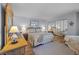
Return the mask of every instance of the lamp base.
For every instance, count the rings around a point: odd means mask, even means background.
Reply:
[[[15,42],[11,42],[11,44],[15,44],[19,42],[17,41]]]

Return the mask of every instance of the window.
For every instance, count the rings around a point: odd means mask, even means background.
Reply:
[[[63,32],[67,30],[68,28],[68,20],[59,20],[61,21],[57,21],[53,23],[52,22],[52,27],[56,27],[58,30]]]

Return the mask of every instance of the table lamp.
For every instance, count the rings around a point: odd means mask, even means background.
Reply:
[[[11,35],[12,42],[10,43],[14,44],[17,43],[17,37],[18,39],[17,33],[19,33],[19,31],[17,27],[18,26],[12,26],[9,32],[9,33],[13,35]]]

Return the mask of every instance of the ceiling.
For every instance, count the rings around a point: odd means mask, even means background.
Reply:
[[[79,10],[79,3],[23,3],[25,4],[21,3],[13,3],[12,6],[14,13],[15,16],[28,17],[35,17],[44,19],[48,19],[47,20],[52,18],[57,17],[64,14],[74,12],[78,12]]]

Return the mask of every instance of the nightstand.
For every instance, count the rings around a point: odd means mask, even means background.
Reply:
[[[15,44],[11,44],[11,41],[8,42],[0,52],[1,55],[30,55],[31,54],[32,56],[33,50],[32,52],[32,48],[28,42],[23,38],[22,40],[22,38],[17,40],[19,42]]]

